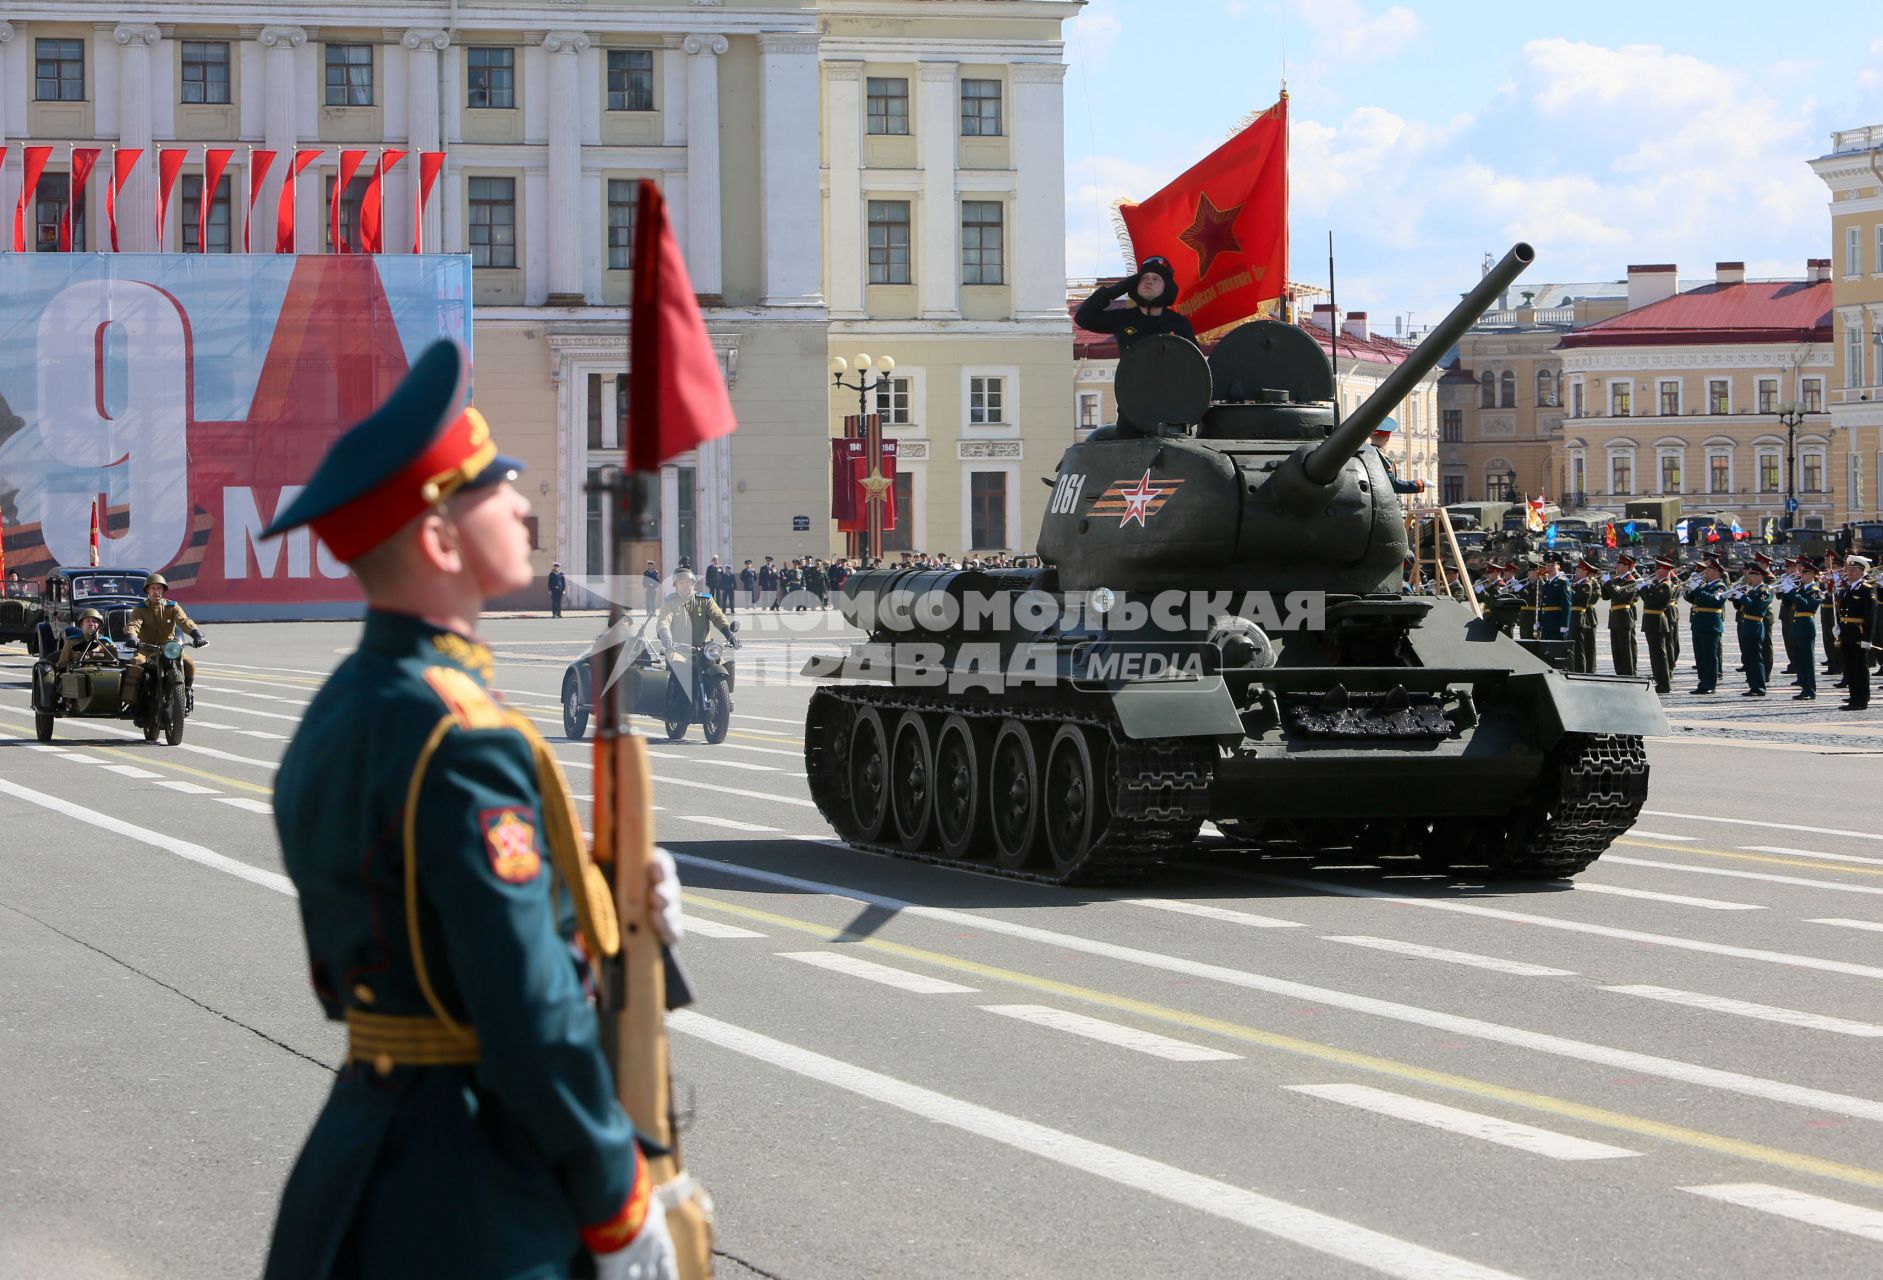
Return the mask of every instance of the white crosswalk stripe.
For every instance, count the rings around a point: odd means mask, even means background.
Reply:
[[[1401,941],[1364,936],[1347,936],[1327,935],[1322,939],[1371,949],[1444,962],[1520,976],[1575,976],[1573,971]]]
[[[1203,904],[1177,900],[1144,898],[1127,898],[1117,900],[1123,904],[1206,918],[1247,927],[1262,928],[1288,928],[1303,927],[1299,922]]]
[[[216,795],[215,789],[187,781],[177,780],[163,780],[154,784],[186,795]]]
[[[1768,1184],[1749,1183],[1706,1186],[1686,1186],[1680,1190],[1704,1197],[1883,1243],[1883,1211],[1833,1200]]]
[[[742,939],[763,938],[768,935],[713,919],[686,914],[682,916],[686,935],[718,939]]]
[[[1883,932],[1883,922],[1876,922],[1837,918],[1818,918],[1806,922],[1872,931]]]
[[[778,953],[781,957],[796,960],[809,965],[918,994],[949,994],[972,993],[975,988],[878,964],[850,955],[824,951]]]
[[[1239,1060],[1240,1055],[1046,1006],[1032,1005],[980,1005],[985,1011],[1172,1061],[1193,1062]]]
[[[1289,1091],[1560,1160],[1575,1161],[1624,1158],[1638,1155],[1633,1151],[1358,1084],[1283,1086]]]
[[[1689,1007],[1841,1034],[1870,1038],[1883,1037],[1883,1026],[1858,1022],[1734,999],[1649,985],[1603,986],[1604,991],[1637,996]]]
[[[1761,910],[1766,909],[1760,905],[1666,893],[1579,880],[1575,884],[1574,893],[1605,894],[1717,910]]]
[[[777,833],[780,828],[712,815],[674,815],[682,820],[732,830],[751,833]]]
[[[269,802],[245,797],[219,797],[220,803],[252,812],[273,815],[273,807]]]

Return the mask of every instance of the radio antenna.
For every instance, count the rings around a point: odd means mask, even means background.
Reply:
[[[1328,266],[1330,313],[1329,317],[1330,347],[1334,378],[1334,403],[1333,412],[1335,429],[1339,427],[1341,420],[1341,405],[1338,360],[1339,321],[1335,290],[1335,273],[1333,232],[1328,231]]]

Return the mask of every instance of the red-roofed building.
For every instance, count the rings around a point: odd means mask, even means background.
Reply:
[[[1746,280],[1744,263],[1719,262],[1713,282],[1682,292],[1672,265],[1630,266],[1628,310],[1562,334],[1556,345],[1565,410],[1556,452],[1566,504],[1620,512],[1629,498],[1679,496],[1687,513],[1731,512],[1755,533],[1769,516],[1782,523],[1835,526],[1843,520],[1834,498],[1828,386],[1834,371],[1829,262],[1813,259],[1803,280]],[[1787,520],[1786,500],[1795,491],[1798,519]]]

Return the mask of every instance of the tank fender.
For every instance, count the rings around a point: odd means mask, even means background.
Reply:
[[[1244,737],[1244,729],[1231,694],[1219,677],[1190,681],[1149,680],[1124,683],[1110,694],[1123,732],[1130,739],[1197,737],[1219,737],[1234,742]]]
[[[1658,700],[1643,694],[1644,682],[1628,677],[1570,676],[1551,671],[1513,675],[1510,680],[1510,696],[1534,709],[1546,749],[1565,733],[1654,737],[1672,733]]]

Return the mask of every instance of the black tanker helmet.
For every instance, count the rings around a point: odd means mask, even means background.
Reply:
[[[1156,299],[1148,302],[1137,294],[1137,281],[1133,281],[1132,297],[1142,305],[1165,307],[1173,306],[1178,297],[1178,287],[1173,268],[1169,260],[1161,256],[1153,256],[1144,260],[1140,265],[1139,275],[1154,274],[1162,278],[1165,285],[1164,293]]]

